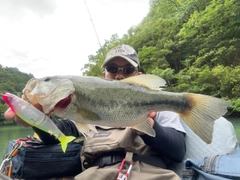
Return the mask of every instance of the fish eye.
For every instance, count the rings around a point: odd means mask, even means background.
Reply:
[[[51,78],[50,77],[46,77],[44,81],[50,81]]]
[[[10,101],[12,100],[12,97],[8,97],[7,100]]]

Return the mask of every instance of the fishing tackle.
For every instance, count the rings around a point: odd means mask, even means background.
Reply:
[[[19,117],[24,121],[29,124],[42,130],[56,137],[60,142],[61,143],[63,152],[65,152],[67,148],[67,144],[76,138],[72,136],[65,136],[58,128],[50,118],[50,117],[45,114],[31,104],[17,96],[10,93],[6,93],[1,95],[4,100],[9,106],[16,114]],[[26,95],[26,91],[24,91],[25,96]]]
[[[123,174],[122,171],[123,167],[125,163],[126,160],[125,157],[121,163],[120,167],[118,171],[118,176],[116,180],[127,180],[127,179],[129,176],[132,169],[133,163],[133,161],[130,162],[130,165],[128,169],[126,174]]]
[[[29,89],[25,89],[23,92],[23,94],[25,98],[28,103],[32,104],[32,103],[28,97],[27,98],[26,91],[30,92],[30,90]]]
[[[6,157],[2,162],[0,167],[0,171],[2,171],[2,169],[6,163],[9,163],[9,168],[7,173],[8,177],[10,177],[12,172],[12,163],[11,161],[13,157],[17,155],[18,152],[20,147],[23,146],[23,142],[21,141],[17,141],[15,145],[13,146],[12,150]]]

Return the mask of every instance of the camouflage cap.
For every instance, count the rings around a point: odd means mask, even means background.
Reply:
[[[140,64],[137,53],[136,52],[132,47],[128,45],[122,44],[112,49],[108,52],[106,56],[103,64],[102,67],[103,68],[112,60],[116,57],[121,57],[128,61],[131,64],[135,67],[139,67],[140,69]]]

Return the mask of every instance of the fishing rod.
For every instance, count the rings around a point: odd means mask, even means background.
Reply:
[[[100,48],[101,52],[104,58],[104,56],[103,49],[99,39],[99,37],[96,29],[92,18],[91,15],[90,11],[87,4],[86,0],[84,0],[84,2],[86,6],[89,16],[91,21],[96,35]]]

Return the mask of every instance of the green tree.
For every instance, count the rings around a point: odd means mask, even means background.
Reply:
[[[147,73],[154,74],[162,77],[166,80],[169,86],[166,90],[181,92],[188,92],[201,93],[222,98],[229,100],[233,103],[233,112],[237,112],[240,106],[239,99],[239,75],[240,59],[239,55],[240,43],[240,1],[236,0],[150,0],[150,8],[146,17],[136,26],[130,27],[126,34],[121,38],[116,35],[112,36],[110,40],[106,40],[104,47],[104,52],[106,52],[115,46],[123,43],[131,45],[137,50],[141,64],[142,72]],[[98,51],[95,55],[89,56],[89,62],[84,68],[85,75],[101,76],[102,69],[100,67],[104,59]]]
[[[28,74],[21,72],[16,68],[8,67],[3,67],[1,64],[0,66],[0,94],[5,93],[7,92],[18,95],[21,95],[22,90],[25,86],[29,79],[33,78],[33,76],[32,74]],[[6,110],[9,107],[2,101],[1,100],[0,109],[0,123],[5,123],[3,124],[10,123],[15,123],[10,121],[5,121],[3,114]]]

